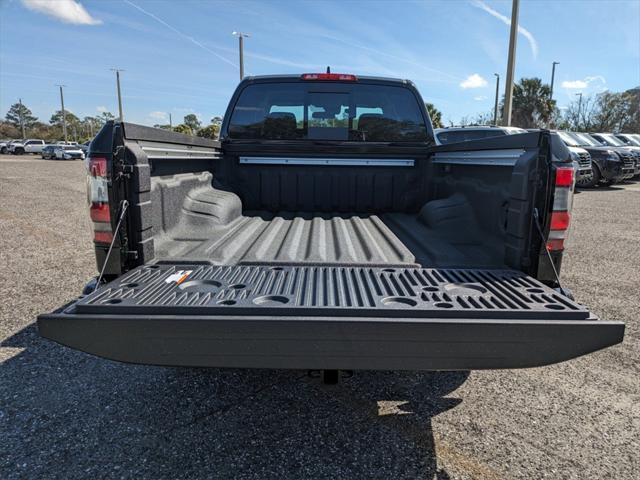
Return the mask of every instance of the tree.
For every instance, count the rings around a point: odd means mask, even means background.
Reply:
[[[37,121],[37,117],[33,116],[31,110],[27,108],[24,104],[14,103],[10,108],[5,117],[6,121],[12,125],[16,128],[21,129],[21,115],[22,117],[22,122],[24,122],[25,129],[31,128]]]
[[[201,126],[201,122],[200,122],[195,114],[189,114],[184,117],[184,122],[183,120],[184,125],[188,126],[193,131],[197,131]]]
[[[85,116],[80,123],[82,136],[84,139],[88,140],[92,139],[104,123],[101,118],[99,118],[92,116]]]
[[[483,112],[481,113],[477,113],[474,117],[468,116],[462,117],[458,124],[460,126],[470,126],[485,125],[489,125],[493,124],[493,112]],[[450,126],[454,126],[454,122],[450,121]]]
[[[444,125],[442,121],[442,115],[440,111],[431,103],[425,102],[425,106],[430,117],[434,128],[442,128]]]
[[[640,89],[633,89],[623,92],[612,92],[606,91],[596,95],[587,97],[583,96],[581,100],[576,99],[568,105],[564,113],[562,125],[569,129],[578,131],[621,132],[637,132],[640,125],[640,115],[639,111],[640,101]]]
[[[636,133],[640,132],[640,87],[635,87],[624,92],[628,99],[629,115],[625,122],[621,127],[621,132],[626,133]]]
[[[213,139],[217,139],[220,129],[220,124],[211,124],[197,131],[197,136],[207,138]]]
[[[522,78],[519,83],[514,85],[513,94],[512,119],[512,125],[524,128],[539,128],[548,126],[556,107],[556,101],[550,99],[550,88],[548,84],[543,84],[541,79],[537,78]],[[504,99],[501,108],[503,109]]]
[[[211,119],[211,123],[215,125],[221,125],[223,120],[224,119],[220,116],[215,116]]]
[[[69,111],[65,109],[65,115],[67,126],[68,127],[71,125],[76,125],[80,123],[79,119],[76,115]],[[62,126],[62,118],[63,118],[61,110],[57,110],[51,117],[49,123],[52,125],[57,125]]]
[[[193,136],[193,132],[191,127],[185,124],[179,124],[173,128],[173,131],[184,134]]]
[[[12,123],[5,121],[0,121],[0,138],[16,139],[22,136],[20,129],[15,127]]]
[[[117,118],[116,117],[113,113],[109,112],[102,112],[98,117],[102,122],[103,124],[109,121],[110,120],[114,120]]]

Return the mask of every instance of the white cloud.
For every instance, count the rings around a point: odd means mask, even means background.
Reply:
[[[97,106],[96,109],[99,113],[103,113],[108,111],[108,110],[106,106]]]
[[[489,97],[482,95],[478,96],[477,96],[473,98],[476,101],[482,101],[487,99]]]
[[[588,85],[586,81],[581,80],[576,80],[572,81],[563,81],[561,85],[563,88],[572,89],[582,89],[587,88]]]
[[[94,25],[101,24],[101,21],[92,17],[82,5],[76,0],[22,0],[23,5],[29,9],[36,12],[43,13],[49,16],[66,23],[81,25]]]
[[[511,22],[510,18],[500,13],[493,9],[481,0],[472,0],[472,5],[477,8],[481,9],[510,27]],[[530,45],[534,58],[536,58],[538,54],[538,45],[536,40],[532,34],[526,29],[519,24],[518,27],[518,32],[525,37],[528,41]]]
[[[165,121],[165,122],[169,120],[169,117],[167,112],[159,111],[152,111],[154,112],[150,112],[148,116],[152,119],[155,120],[161,121]]]
[[[568,81],[564,81],[560,84],[563,88],[573,90],[582,90],[592,88],[595,90],[602,91],[606,90],[606,79],[599,75],[594,76],[588,76],[583,79],[572,80]]]
[[[487,80],[478,74],[474,73],[461,82],[460,85],[463,89],[479,88],[487,86]]]

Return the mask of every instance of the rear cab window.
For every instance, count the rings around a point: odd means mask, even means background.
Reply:
[[[426,121],[421,109],[420,100],[411,89],[401,86],[352,82],[293,81],[289,82],[270,82],[249,84],[241,92],[234,106],[228,125],[228,138],[238,140],[321,140],[363,142],[425,142],[429,140]]]

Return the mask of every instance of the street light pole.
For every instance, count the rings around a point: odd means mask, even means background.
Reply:
[[[496,78],[495,101],[494,108],[494,115],[493,124],[497,126],[498,124],[498,99],[499,91],[500,75],[496,73],[494,73],[494,74]]]
[[[119,121],[122,122],[123,120],[123,112],[121,96],[120,76],[120,72],[121,72],[125,71],[120,69],[114,68],[110,69],[116,73],[117,89],[118,104],[119,112]]]
[[[23,140],[26,139],[25,127],[24,123],[23,106],[22,102],[20,97],[19,102],[19,119],[21,128],[22,138]]]
[[[511,23],[510,36],[507,71],[505,91],[505,98],[503,116],[502,122],[504,126],[511,126],[511,115],[513,95],[513,86],[517,38],[519,9],[519,0],[512,0],[512,6]]]
[[[64,141],[66,144],[68,139],[67,135],[66,114],[64,103],[63,88],[66,85],[56,85],[59,86],[61,105],[62,118],[63,122],[63,131]]]
[[[251,36],[238,31],[234,31],[231,35],[237,36],[239,40],[239,60],[240,80],[244,79],[244,56],[243,52],[244,48],[244,38]]]
[[[552,71],[550,89],[550,100],[552,100],[553,96],[554,83],[555,73],[555,69],[559,62],[554,61],[552,64]]]

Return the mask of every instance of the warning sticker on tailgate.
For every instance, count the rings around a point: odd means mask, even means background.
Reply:
[[[188,277],[193,271],[191,270],[179,270],[169,276],[165,279],[165,283],[176,283],[176,285],[178,285],[185,281]]]

